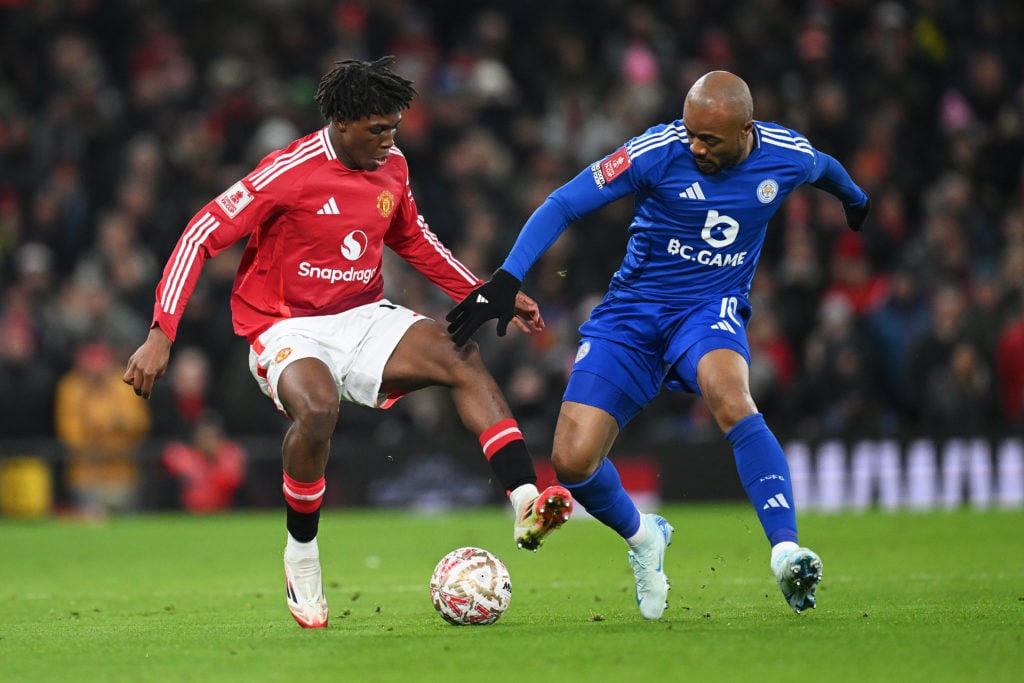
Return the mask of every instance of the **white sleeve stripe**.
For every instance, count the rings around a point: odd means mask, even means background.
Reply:
[[[516,427],[511,427],[504,430],[495,435],[482,446],[482,450],[486,453],[493,443],[511,434],[517,434],[521,435],[521,431]]]
[[[251,175],[249,179],[256,189],[261,189],[271,180],[282,172],[300,163],[321,153],[323,149],[316,149],[322,144],[318,138],[312,138],[291,152],[276,159],[265,168]]]
[[[314,150],[306,153],[303,157],[296,158],[284,165],[273,164],[274,172],[269,175],[265,175],[258,181],[253,181],[254,190],[262,190],[275,179],[287,171],[307,161],[320,155],[323,150]]]
[[[319,137],[324,148],[325,155],[330,159],[337,159],[337,156],[330,142],[328,131],[328,127],[323,127],[319,133]]]
[[[791,145],[809,150],[813,149],[809,142],[786,137],[778,137],[767,135],[763,135],[762,137],[764,141]]]
[[[253,173],[250,179],[254,182],[271,172],[278,166],[288,162],[297,156],[302,156],[320,142],[316,140],[310,140],[288,153],[280,156],[264,168]]]
[[[212,213],[206,213],[186,229],[182,239],[182,248],[175,252],[173,265],[167,280],[166,287],[162,294],[160,304],[167,311],[169,304],[175,284],[180,279],[184,252],[191,248],[194,233],[200,232],[212,221],[217,222]]]
[[[429,228],[422,215],[418,215],[417,221],[423,236],[455,271],[459,273],[468,283],[473,284],[477,283],[478,279],[475,275],[451,254],[450,250],[443,246],[438,237]]]
[[[814,157],[814,152],[806,147],[793,144],[788,144],[765,137],[763,140],[765,144],[767,144],[799,151],[808,155]]]
[[[309,501],[316,500],[320,498],[324,495],[326,486],[324,486],[314,494],[299,494],[297,493],[285,484],[283,486],[284,491],[287,496],[298,500]]]
[[[631,159],[637,157],[650,150],[677,142],[687,143],[687,138],[686,133],[673,126],[666,129],[656,134],[639,138],[631,144],[627,144],[627,150]]]
[[[266,167],[254,173],[251,179],[254,182],[263,176],[273,171],[273,169],[279,165],[286,163],[298,156],[302,156],[323,142],[315,138],[306,141],[290,152],[277,157],[273,162]]]
[[[181,248],[175,255],[174,263],[161,298],[161,307],[169,314],[175,314],[177,304],[184,286],[188,279],[188,274],[197,252],[210,233],[221,224],[212,214],[208,213],[192,224],[183,237]]]
[[[812,147],[809,141],[805,138],[801,136],[794,136],[781,131],[762,128],[758,128],[763,137],[781,142],[795,144],[799,146],[805,146],[809,149]]]

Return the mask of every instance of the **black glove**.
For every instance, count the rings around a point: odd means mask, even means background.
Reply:
[[[505,336],[508,325],[515,315],[516,296],[522,282],[506,271],[498,268],[489,281],[477,287],[447,314],[446,320],[450,323],[447,330],[457,346],[463,346],[484,322],[497,318],[497,336]]]
[[[843,205],[847,224],[851,230],[859,232],[862,228],[869,213],[871,206],[870,197],[863,204],[856,206]]]

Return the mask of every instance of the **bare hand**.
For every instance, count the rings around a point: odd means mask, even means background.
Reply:
[[[128,361],[126,371],[123,376],[123,382],[133,387],[136,395],[146,399],[150,398],[155,381],[164,375],[168,366],[172,341],[158,328],[152,328],[146,341],[132,355]]]
[[[526,334],[542,331],[545,325],[537,304],[533,299],[519,291],[516,296],[515,309],[516,316],[512,321],[520,330]]]

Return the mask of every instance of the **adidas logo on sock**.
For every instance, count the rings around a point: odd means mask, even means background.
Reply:
[[[767,510],[771,508],[785,508],[789,509],[791,507],[783,494],[780,493],[768,499],[762,509]]]
[[[320,210],[316,211],[317,215],[339,215],[340,212],[333,195],[323,206]]]
[[[679,193],[679,197],[696,200],[703,200],[706,198],[699,183],[700,182],[695,182],[683,192]]]

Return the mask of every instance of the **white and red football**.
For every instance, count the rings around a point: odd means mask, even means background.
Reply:
[[[454,625],[489,625],[498,620],[508,607],[511,599],[511,582],[508,570],[500,559],[485,549],[474,547],[463,547],[452,551],[443,557],[436,566],[430,581],[430,593],[433,606],[442,618]]]

